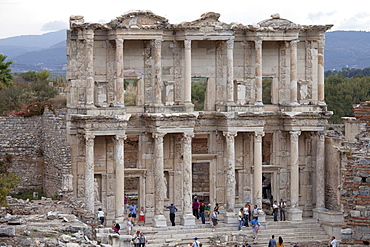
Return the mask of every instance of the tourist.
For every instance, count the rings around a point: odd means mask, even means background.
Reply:
[[[196,238],[195,236],[194,241],[192,244],[192,247],[200,247],[201,246],[199,241],[198,240],[197,236]]]
[[[277,242],[277,247],[284,247],[284,243],[283,240],[281,236],[279,236],[278,243]]]
[[[239,223],[238,227],[238,231],[242,231],[242,227],[244,224],[244,210],[242,207],[239,211],[237,216],[238,216]]]
[[[257,242],[258,236],[258,232],[260,224],[259,223],[257,218],[255,216],[251,223],[252,228],[252,232],[255,245]]]
[[[103,210],[102,212],[102,208],[99,208],[98,211],[98,217],[100,224],[100,225],[104,225],[105,218],[105,214]]]
[[[337,247],[338,246],[337,243],[337,239],[336,241],[335,236],[332,236],[330,241],[330,245],[329,246],[333,247]]]
[[[218,219],[217,216],[218,214],[216,210],[214,210],[211,214],[211,219],[213,224],[213,228],[212,231],[214,232],[216,231],[216,227],[218,223]]]
[[[283,199],[280,199],[279,205],[280,211],[280,221],[285,221],[286,219],[285,214],[285,210],[286,204]]]
[[[250,212],[249,204],[245,204],[244,208],[243,209],[244,222],[244,226],[248,227],[249,225],[248,226],[249,216],[249,210]]]
[[[140,224],[141,222],[144,227],[145,223],[145,213],[143,205],[140,209],[139,216],[139,218],[138,225],[142,225]]]
[[[118,234],[119,235],[120,235],[119,230],[120,232],[120,225],[117,223],[113,223],[113,228],[114,232]]]
[[[272,206],[273,212],[274,222],[275,222],[279,221],[277,220],[278,214],[278,209],[279,207],[277,201],[275,200]]]
[[[193,215],[198,219],[199,219],[199,215],[198,211],[199,207],[199,203],[197,199],[194,199],[193,205],[192,209],[193,207]]]
[[[173,202],[171,205],[166,207],[166,208],[170,210],[170,220],[172,224],[172,226],[175,226],[175,213],[179,210],[174,206]]]
[[[130,204],[129,210],[131,214],[133,219],[135,220],[137,215],[136,216],[137,207],[134,203],[133,201],[131,206]]]
[[[299,246],[297,241],[293,247],[299,247]]]
[[[204,201],[200,201],[199,210],[199,214],[202,221],[202,224],[205,224],[205,211],[204,213],[205,209],[205,206],[203,202]]]
[[[131,214],[131,212],[126,219],[125,217],[124,220],[128,221],[127,222],[127,234],[130,235],[131,235],[132,229],[134,224],[134,220]]]
[[[146,238],[142,232],[141,231],[139,239],[140,245],[140,247],[145,247],[145,244],[148,242]]]
[[[210,224],[210,220],[211,210],[210,212],[211,208],[211,204],[209,204],[205,206],[205,212],[206,224]]]
[[[245,245],[244,243],[242,247],[251,247],[251,245],[249,245],[246,241]]]
[[[218,215],[219,213],[219,205],[217,202],[214,208],[214,212],[215,210]]]
[[[253,209],[253,218],[256,218],[258,221],[259,211],[257,207],[257,205],[255,205]]]
[[[138,231],[132,236],[132,241],[134,245],[134,247],[140,247],[140,233],[142,232]]]
[[[275,238],[274,240],[274,235],[272,235],[272,237],[269,241],[268,247],[276,247],[276,243],[277,245]]]

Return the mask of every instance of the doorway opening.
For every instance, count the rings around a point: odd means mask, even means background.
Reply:
[[[193,199],[195,195],[199,201],[202,201],[206,203],[210,203],[209,193],[210,191],[209,167],[209,162],[205,163],[193,163],[192,166],[192,189]]]

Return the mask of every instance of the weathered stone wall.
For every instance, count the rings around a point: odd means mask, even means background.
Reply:
[[[62,111],[55,115],[47,111],[44,116],[22,117],[17,116],[13,117],[0,117],[0,157],[4,160],[6,156],[11,158],[11,170],[23,179],[16,191],[28,189],[39,189],[43,188],[47,196],[55,196],[62,188],[63,174],[70,174],[70,153],[66,138],[66,126],[65,113]]]
[[[1,159],[5,159],[5,155],[9,157],[11,161],[11,171],[22,178],[21,184],[19,186],[17,190],[42,188],[43,184],[44,165],[43,156],[43,149],[41,140],[42,130],[42,117],[36,116],[26,118],[17,116],[13,117],[0,117],[0,154]]]
[[[52,112],[47,110],[44,114],[42,124],[41,141],[44,157],[44,183],[43,185],[44,193],[49,196],[53,196],[60,192],[64,186],[62,183],[63,179],[62,178],[63,175],[71,174],[71,158],[69,145],[67,141],[66,128],[66,113],[63,111],[59,111],[56,117]]]

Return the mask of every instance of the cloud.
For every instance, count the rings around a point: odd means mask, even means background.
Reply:
[[[329,17],[333,16],[336,12],[337,11],[331,11],[333,12],[322,13],[324,12],[308,13],[308,17],[307,18],[312,21],[316,21],[316,22],[326,18]]]
[[[43,25],[41,29],[43,31],[55,31],[65,29],[69,28],[68,27],[68,26],[67,22],[61,21],[51,21],[53,22],[49,22]]]
[[[354,29],[361,30],[369,30],[370,22],[370,14],[366,12],[360,12],[362,13],[357,13],[357,14],[347,19],[347,18],[340,22],[340,23],[337,28],[337,29],[344,30],[350,30]]]

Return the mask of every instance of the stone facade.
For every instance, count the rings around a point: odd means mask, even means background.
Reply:
[[[262,207],[262,189],[263,177],[269,177],[273,198],[286,200],[289,206],[288,215],[290,220],[300,220],[304,216],[320,217],[320,213],[325,210],[325,126],[332,113],[327,110],[324,98],[324,43],[325,33],[332,25],[300,25],[282,18],[277,14],[255,25],[221,23],[218,13],[210,12],[191,22],[173,24],[149,11],[132,11],[104,24],[85,23],[83,16],[71,16],[67,40],[68,78],[68,139],[71,147],[73,187],[75,196],[85,201],[87,209],[93,211],[102,205],[108,213],[108,218],[122,217],[122,205],[126,191],[125,180],[137,181],[136,192],[138,204],[146,208],[148,222],[153,222],[154,226],[165,227],[164,206],[172,202],[180,209],[181,223],[185,225],[195,225],[191,210],[192,198],[196,195],[212,204],[219,203],[225,210],[225,221],[230,222],[235,220],[234,211],[247,201]],[[204,109],[196,112],[192,103],[192,84],[203,81],[206,88]],[[205,172],[207,177],[206,184],[200,181],[199,171]]]

